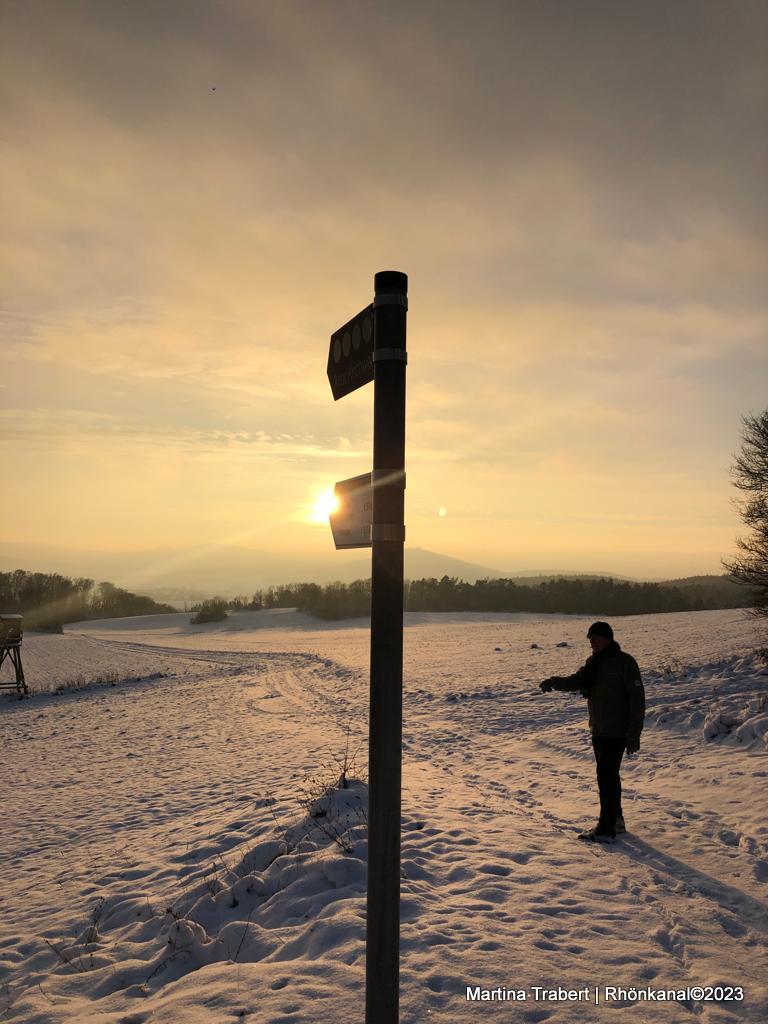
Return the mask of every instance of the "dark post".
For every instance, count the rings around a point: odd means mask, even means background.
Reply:
[[[366,1024],[398,1024],[399,1008],[400,844],[402,716],[404,491],[407,276],[394,270],[375,274],[373,482],[371,648],[370,673],[368,880],[367,893]]]

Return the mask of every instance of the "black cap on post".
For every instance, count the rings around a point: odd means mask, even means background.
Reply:
[[[402,272],[391,270],[381,271],[376,273],[374,279],[375,292],[398,292],[407,293],[408,287],[408,278],[406,274]]]

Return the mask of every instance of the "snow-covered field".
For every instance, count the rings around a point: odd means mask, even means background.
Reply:
[[[368,628],[365,622],[322,624],[292,610],[234,614],[223,624],[193,627],[183,614],[77,624],[60,636],[26,635],[22,654],[33,699],[0,698],[3,787],[0,823],[0,1021],[189,1024],[246,1020],[267,1024],[363,1022]],[[406,619],[401,971],[401,1021],[568,1022],[625,1019],[637,1022],[768,1020],[768,824],[765,819],[768,772],[768,665],[752,653],[758,643],[752,619],[735,610],[616,618],[616,638],[641,664],[649,703],[641,753],[623,766],[624,804],[629,834],[612,846],[590,847],[575,841],[577,831],[597,818],[594,768],[581,697],[537,691],[539,679],[576,670],[588,654],[585,616],[408,614]],[[743,1001],[631,1001],[637,992],[740,986]],[[525,1000],[468,1001],[466,987],[523,991]],[[323,796],[325,784],[337,781],[346,745],[352,755],[347,787]],[[557,989],[587,990],[588,1001],[544,998]],[[625,998],[605,1002],[605,986],[630,989]]]

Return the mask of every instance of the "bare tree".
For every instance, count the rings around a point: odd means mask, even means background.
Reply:
[[[734,484],[745,495],[736,500],[741,519],[752,532],[746,538],[737,538],[736,543],[740,553],[731,561],[722,561],[724,568],[740,583],[752,587],[754,594],[754,611],[756,615],[768,617],[768,408],[757,416],[749,414],[742,418],[743,427],[741,452],[736,456],[731,472]]]

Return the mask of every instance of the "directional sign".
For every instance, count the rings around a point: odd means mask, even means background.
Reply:
[[[373,358],[374,336],[374,308],[372,303],[331,335],[327,372],[334,399],[337,400],[369,382],[374,380]]]
[[[337,510],[329,516],[330,523],[336,548],[350,548],[371,547],[371,526],[373,519],[372,473],[367,473],[335,484],[334,495],[338,504]]]

